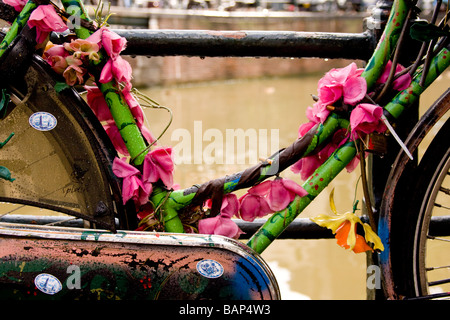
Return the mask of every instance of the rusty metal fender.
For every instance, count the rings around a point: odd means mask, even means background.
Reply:
[[[200,299],[217,300],[268,300],[280,298],[278,286],[272,272],[260,256],[240,242],[225,237],[193,234],[174,234],[132,231],[119,231],[115,233],[101,230],[48,226],[37,226],[7,223],[0,223],[0,299],[98,300],[156,300],[196,300]]]

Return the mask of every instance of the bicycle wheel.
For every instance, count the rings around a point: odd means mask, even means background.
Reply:
[[[24,78],[19,81],[10,84],[8,90],[11,96],[6,115],[0,122],[0,140],[2,141],[12,133],[15,133],[0,151],[0,165],[8,168],[15,181],[0,180],[0,201],[48,209],[84,219],[93,223],[90,227],[98,227],[112,230],[116,229],[116,217],[120,222],[119,226],[122,230],[136,227],[127,221],[127,208],[122,205],[119,181],[111,171],[112,162],[116,154],[115,150],[97,118],[74,89],[65,89],[59,92],[55,91],[55,84],[62,81],[40,57],[35,56]]]
[[[445,123],[433,139],[417,167],[406,177],[401,178],[397,188],[405,189],[401,199],[396,199],[390,214],[391,229],[388,245],[388,252],[390,256],[388,265],[385,265],[385,275],[387,279],[387,294],[389,298],[437,298],[447,296],[450,289],[450,232],[448,223],[450,211],[450,142],[448,138],[450,134],[450,118]],[[443,113],[450,108],[450,95],[448,91],[438,102]],[[422,140],[423,136],[419,135],[418,140]],[[386,210],[386,205],[381,210]]]

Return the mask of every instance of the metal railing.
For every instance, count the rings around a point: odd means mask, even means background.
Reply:
[[[128,55],[159,56],[189,56],[212,57],[272,57],[295,58],[333,58],[368,60],[376,45],[375,37],[371,31],[359,33],[296,32],[282,31],[219,31],[197,30],[155,30],[139,29],[135,30],[121,29],[113,30],[127,39],[127,47],[123,54]]]

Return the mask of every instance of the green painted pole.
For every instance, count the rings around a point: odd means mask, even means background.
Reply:
[[[433,58],[430,64],[430,67],[427,73],[423,88],[420,84],[422,76],[422,72],[417,72],[413,79],[413,80],[408,88],[398,93],[394,99],[385,106],[385,109],[395,118],[399,118],[402,113],[408,106],[417,101],[421,94],[443,71],[450,66],[450,57],[449,55],[450,51],[445,48],[440,51],[438,55]]]
[[[353,142],[349,142],[335,151],[329,159],[320,167],[312,175],[302,186],[309,194],[304,197],[297,196],[291,204],[284,210],[274,213],[266,222],[248,241],[247,245],[258,253],[262,253],[287,227],[325,188],[345,167],[356,155],[356,148]]]
[[[98,82],[99,88],[103,94],[112,114],[114,120],[124,141],[131,158],[136,166],[142,164],[147,153],[145,151],[147,146],[140,130],[138,127],[129,107],[126,102],[125,102],[120,90],[115,83],[111,82],[104,84]]]
[[[381,38],[378,43],[376,48],[363,73],[362,77],[366,78],[368,93],[374,85],[382,73],[394,50],[401,33],[404,23],[408,15],[409,7],[406,0],[395,0],[392,6],[391,12]]]
[[[114,81],[104,84],[97,81],[99,88],[102,92],[109,107],[112,115],[126,146],[134,165],[140,165],[142,164],[147,153],[147,145],[127,103],[125,101],[117,85]],[[90,19],[86,11],[82,2],[78,0],[61,0],[66,12],[76,16],[70,19],[74,26],[76,35],[82,39],[88,38],[92,32],[81,25],[76,23],[78,19],[84,19],[90,22]]]
[[[155,187],[152,193],[150,200],[155,208],[160,208],[163,217],[164,225],[164,230],[167,232],[182,233],[184,232],[184,228],[180,218],[178,217],[177,209],[180,209],[178,205],[177,206],[177,201],[172,198],[167,196],[167,191],[158,187]]]

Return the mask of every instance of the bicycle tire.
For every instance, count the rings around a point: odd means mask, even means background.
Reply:
[[[81,218],[92,223],[89,227],[97,227],[113,231],[117,229],[132,229],[136,227],[136,218],[128,219],[135,210],[129,204],[123,206],[119,179],[114,176],[111,168],[116,151],[102,126],[89,107],[77,92],[70,87],[58,92],[54,89],[57,83],[64,83],[63,79],[52,70],[49,65],[38,56],[34,56],[31,65],[23,79],[10,83],[8,89],[17,103],[9,104],[6,117],[0,121],[0,138],[15,130],[15,135],[0,151],[0,164],[10,169],[12,175],[17,178],[14,182],[0,181],[0,201],[23,204],[56,211]],[[53,130],[41,132],[24,123],[33,113],[43,112],[53,115],[57,120],[57,125]],[[42,161],[39,174],[30,174],[32,165],[36,168],[38,161]],[[34,138],[36,142],[24,143],[27,139]],[[42,152],[40,158],[35,161],[33,157]],[[58,169],[59,176],[51,179]],[[45,193],[39,190],[43,188],[49,188]],[[20,178],[28,180],[21,184]],[[48,186],[55,183],[53,190]],[[52,148],[47,151],[42,151],[47,147]],[[49,158],[54,158],[54,160],[45,161]],[[45,145],[41,149],[40,142]],[[42,181],[43,177],[49,181]],[[70,199],[65,200],[69,194]]]
[[[395,177],[395,172],[399,167],[394,165],[393,173],[388,181],[388,185],[394,181],[399,181],[388,190],[381,208],[381,229],[390,223],[390,236],[383,241],[387,244],[387,251],[380,255],[383,272],[386,297],[390,299],[430,298],[440,296],[430,290],[425,257],[427,253],[427,239],[434,231],[430,229],[433,209],[439,190],[450,167],[450,142],[448,138],[450,133],[450,118],[439,130],[427,148],[419,164],[410,170],[407,175],[402,174],[402,165],[400,165],[400,176]],[[416,130],[417,134],[412,140],[411,144],[417,147],[425,135],[450,108],[450,91],[448,91],[435,103],[436,109],[428,114],[430,122],[426,124],[426,130]],[[401,195],[395,197],[396,190],[402,190]],[[389,194],[395,199],[391,203]],[[397,160],[397,165],[402,162]]]

